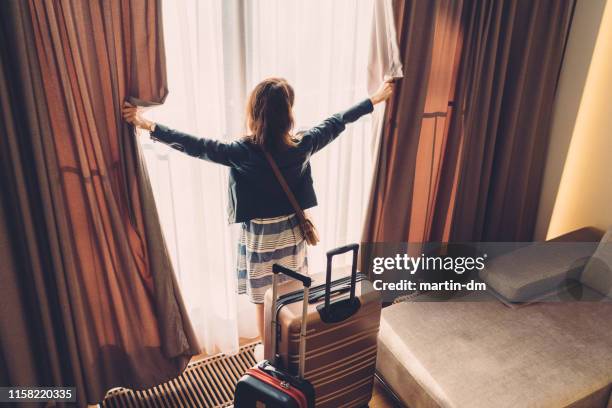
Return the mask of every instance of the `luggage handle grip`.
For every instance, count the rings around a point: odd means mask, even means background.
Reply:
[[[299,281],[303,283],[304,287],[310,287],[312,283],[312,279],[309,277],[282,266],[278,264],[273,264],[272,270],[274,274],[281,273],[287,276]]]
[[[350,244],[330,250],[327,253],[327,258],[331,257],[351,251],[351,250],[354,251],[359,249],[359,244],[355,243],[354,244]]]
[[[330,310],[331,288],[332,263],[333,257],[353,250],[353,257],[352,261],[350,295],[351,302],[355,297],[355,291],[357,272],[357,257],[359,248],[359,244],[355,243],[354,244],[350,244],[337,248],[331,250],[327,252],[327,264],[325,290],[325,299],[324,308],[328,311]]]

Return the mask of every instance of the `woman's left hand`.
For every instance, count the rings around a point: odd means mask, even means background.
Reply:
[[[372,104],[375,105],[386,100],[390,98],[393,93],[394,88],[394,84],[391,80],[387,80],[382,83],[378,90],[372,95],[370,97]]]
[[[135,126],[149,131],[153,131],[155,127],[155,123],[142,117],[142,113],[140,108],[136,106],[132,105],[126,101],[123,106],[122,110],[122,114],[125,121]]]

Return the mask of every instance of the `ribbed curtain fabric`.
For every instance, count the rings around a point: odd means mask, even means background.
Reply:
[[[431,235],[437,239],[446,238],[452,241],[531,241],[533,236],[548,145],[552,110],[575,2],[571,0],[540,0],[528,2],[517,0],[467,2],[463,20],[464,44],[453,98],[456,106],[456,113],[449,126],[448,139],[440,172],[439,195],[432,220]],[[442,223],[446,214],[450,219]]]
[[[519,0],[427,1],[394,0],[394,8],[405,75],[388,107],[386,124],[382,135],[363,240],[369,242],[479,241],[526,241],[532,238],[548,139],[551,111],[573,8],[573,1],[541,0],[525,2]]]
[[[440,23],[436,18],[440,2],[434,1],[393,1],[394,7],[399,46],[403,64],[403,79],[397,82],[394,96],[387,102],[386,115],[380,142],[367,215],[364,226],[364,242],[407,242],[411,221],[411,213],[415,176],[415,166],[425,103],[429,90],[428,83],[433,64],[433,51],[436,28]],[[450,67],[448,61],[442,60],[439,67]]]
[[[160,4],[158,0],[76,1],[2,1],[0,94],[2,187],[0,221],[0,257],[3,263],[0,278],[0,310],[3,316],[0,333],[1,379],[4,385],[76,385],[79,406],[101,402],[107,390],[118,385],[139,389],[157,384],[179,374],[199,348],[182,302],[160,228],[147,174],[132,130],[121,120],[120,107],[126,98],[142,105],[161,104],[167,94]]]

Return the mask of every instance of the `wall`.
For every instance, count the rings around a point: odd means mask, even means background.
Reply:
[[[604,229],[612,225],[612,102],[612,0],[578,0],[560,78],[558,92],[554,110],[550,142],[541,195],[535,235],[536,240],[550,238],[582,226],[591,225]]]

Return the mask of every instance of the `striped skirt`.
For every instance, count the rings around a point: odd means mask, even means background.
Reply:
[[[306,245],[297,217],[293,215],[261,219],[254,219],[242,224],[238,246],[237,268],[238,286],[238,294],[247,294],[252,303],[263,303],[265,291],[271,286],[272,278],[272,265],[276,263],[307,275],[307,252]],[[287,279],[284,275],[279,275],[279,283]]]

